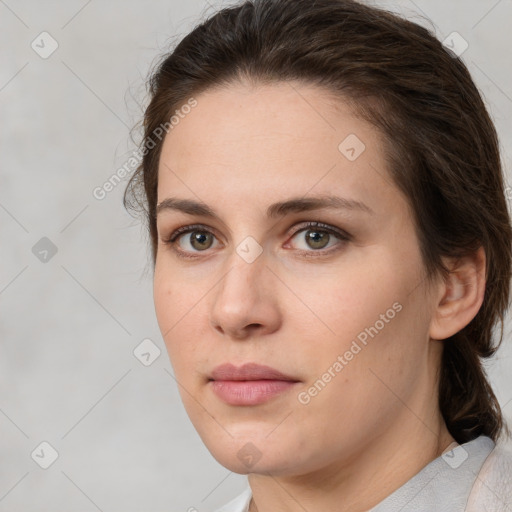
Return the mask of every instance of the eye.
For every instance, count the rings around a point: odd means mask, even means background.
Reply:
[[[204,226],[200,225],[190,225],[179,228],[175,231],[166,239],[162,240],[164,244],[169,245],[179,254],[188,257],[195,257],[188,254],[188,253],[203,252],[212,247],[216,238],[212,232]]]
[[[296,239],[299,245],[298,249],[301,251],[312,252],[330,252],[332,246],[336,247],[350,240],[350,236],[342,231],[330,226],[317,222],[308,222],[306,225],[296,231],[291,239],[292,240]]]
[[[347,233],[337,228],[315,221],[310,221],[297,226],[290,241],[297,240],[298,252],[308,256],[318,256],[335,251],[346,243],[351,240],[351,236]],[[180,227],[173,232],[169,237],[162,239],[162,243],[171,247],[174,252],[179,256],[185,258],[194,258],[201,257],[199,253],[203,252],[207,253],[208,249],[216,246],[217,238],[209,228],[203,225],[198,224]]]

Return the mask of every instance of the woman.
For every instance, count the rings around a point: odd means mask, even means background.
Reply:
[[[145,114],[142,164],[130,181],[124,205],[143,207],[151,240],[156,314],[187,413],[211,454],[227,469],[248,476],[249,487],[222,511],[271,511],[512,510],[512,457],[500,445],[509,432],[481,362],[494,354],[503,337],[493,338],[493,328],[506,314],[509,294],[512,230],[506,202],[496,131],[464,63],[424,28],[384,11],[350,0],[254,0],[221,10],[189,33],[159,65],[151,79],[151,100]]]

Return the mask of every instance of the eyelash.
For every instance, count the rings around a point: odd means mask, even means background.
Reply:
[[[344,246],[344,243],[352,240],[352,236],[344,231],[320,222],[314,221],[310,221],[303,224],[290,235],[291,239],[301,231],[306,231],[311,228],[317,228],[317,231],[333,235],[343,243],[337,244],[334,248],[307,251],[303,250],[298,250],[300,254],[306,257],[317,257],[329,254],[340,249],[340,245]],[[211,229],[204,225],[200,224],[194,224],[181,227],[177,229],[169,236],[161,240],[163,244],[171,247],[174,252],[181,258],[194,259],[200,257],[201,252],[207,252],[207,250],[203,251],[196,251],[196,254],[192,255],[175,247],[180,236],[188,233],[197,231],[211,234],[215,236]]]

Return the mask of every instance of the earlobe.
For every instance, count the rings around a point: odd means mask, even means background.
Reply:
[[[474,254],[459,259],[444,261],[451,270],[446,280],[440,283],[438,288],[439,292],[436,297],[430,327],[430,339],[441,340],[448,338],[458,332],[471,322],[478,312],[483,302],[485,290],[485,278],[486,260],[484,248],[480,247]]]

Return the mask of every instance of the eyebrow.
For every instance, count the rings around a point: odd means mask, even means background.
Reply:
[[[358,210],[372,215],[376,213],[366,204],[356,200],[336,196],[324,195],[325,196],[305,197],[297,197],[271,204],[267,209],[266,214],[268,218],[277,218],[282,217],[290,213],[298,213],[306,211],[324,209],[351,210]],[[182,212],[186,214],[202,216],[214,219],[220,220],[219,215],[210,207],[206,204],[202,202],[189,199],[182,199],[170,197],[161,201],[156,208],[156,215],[165,210],[173,210]]]

